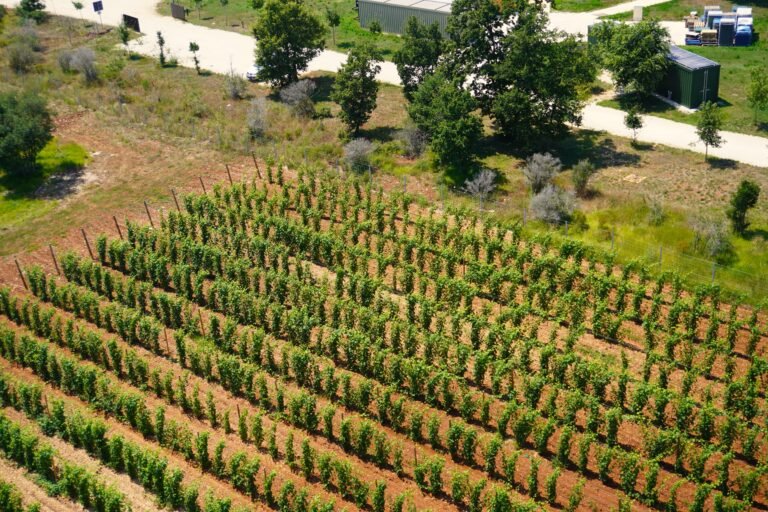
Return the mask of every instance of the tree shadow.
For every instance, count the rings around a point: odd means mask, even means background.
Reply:
[[[734,160],[715,157],[710,156],[707,162],[710,168],[723,170],[730,169],[734,169],[738,167],[738,163]]]
[[[633,141],[629,143],[633,149],[640,151],[648,151],[653,149],[654,145],[651,143],[642,142],[638,141]]]
[[[570,167],[582,160],[587,159],[598,168],[618,166],[637,166],[642,158],[638,155],[619,150],[612,139],[603,137],[600,132],[589,130],[577,130],[561,140],[554,146],[555,151],[565,167]]]
[[[15,162],[0,162],[0,189],[5,189],[5,199],[27,199],[31,198],[48,199],[61,199],[75,192],[85,179],[84,167],[79,163],[63,155],[54,165],[27,164]]]
[[[762,238],[764,241],[768,241],[768,230],[761,228],[750,228],[744,233],[743,238],[747,240],[752,241],[758,238]]]
[[[372,141],[387,142],[394,140],[399,129],[391,126],[380,126],[373,128],[364,128],[360,130],[359,137],[363,137]]]
[[[335,80],[334,76],[326,74],[321,74],[315,75],[311,74],[306,77],[313,80],[316,86],[316,88],[312,98],[316,102],[326,102],[331,101],[331,94]]]

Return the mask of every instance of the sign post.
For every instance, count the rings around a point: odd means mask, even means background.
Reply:
[[[98,0],[93,2],[93,6],[94,12],[95,12],[99,15],[100,21],[100,26],[103,31],[103,25],[102,14],[101,14],[103,10],[103,2],[102,0]]]

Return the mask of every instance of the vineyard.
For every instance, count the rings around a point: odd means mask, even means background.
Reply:
[[[0,287],[0,463],[57,498],[61,510],[131,511],[160,509],[215,512],[238,510],[400,512],[404,511],[619,510],[713,511],[768,510],[768,414],[766,394],[768,334],[765,313],[722,301],[717,286],[686,289],[675,274],[653,276],[641,263],[617,268],[609,255],[593,253],[574,241],[554,243],[550,238],[523,236],[518,226],[496,223],[467,212],[424,208],[406,193],[387,193],[367,182],[324,172],[302,171],[289,179],[281,166],[267,166],[265,177],[179,198],[178,207],[150,225],[130,222],[118,233],[96,237],[87,251],[61,253],[44,266],[23,267],[24,287]],[[13,483],[0,481],[0,510],[35,510],[39,505]]]

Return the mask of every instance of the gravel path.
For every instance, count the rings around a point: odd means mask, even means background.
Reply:
[[[198,26],[160,15],[155,10],[156,0],[104,0],[103,23],[114,25],[120,24],[123,13],[139,18],[143,33],[147,35],[131,42],[131,50],[145,55],[158,56],[155,33],[162,30],[168,52],[184,66],[194,66],[188,49],[189,41],[196,41],[200,47],[199,57],[203,68],[219,73],[226,73],[232,70],[243,75],[253,65],[255,44],[253,38],[232,32]],[[699,143],[693,126],[652,116],[644,116],[645,127],[638,133],[638,140],[703,153],[705,148]],[[762,167],[768,167],[768,139],[730,132],[723,132],[724,143],[721,148],[710,148],[710,155]],[[636,4],[651,5],[664,0],[637,0],[590,13],[551,12],[552,26],[571,33],[586,34],[587,26],[597,20],[597,16],[626,11]],[[623,124],[624,113],[618,110],[592,104],[585,106],[582,128],[600,130],[626,137],[632,135]],[[310,63],[309,71],[336,71],[346,60],[346,54],[327,50]],[[69,0],[46,0],[51,13],[77,18],[81,17]],[[400,81],[394,64],[383,61],[378,78],[381,82],[399,85]],[[98,23],[99,19],[88,3],[81,13],[84,18]],[[674,34],[684,24],[675,22],[666,22]],[[0,4],[14,6],[19,0],[0,0]]]

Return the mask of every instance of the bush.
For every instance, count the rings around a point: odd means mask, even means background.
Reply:
[[[596,170],[593,164],[587,160],[581,160],[573,167],[572,174],[572,179],[575,191],[577,196],[582,197],[587,195],[590,178],[595,174]]]
[[[285,103],[291,107],[294,114],[299,117],[304,118],[312,118],[315,113],[315,109],[312,97],[316,89],[316,85],[314,81],[310,80],[300,80],[281,89],[279,94],[281,101]]]
[[[251,101],[249,109],[247,113],[247,125],[249,133],[252,139],[259,139],[265,136],[268,126],[268,112],[266,99],[261,97]]]
[[[59,65],[61,69],[64,73],[69,73],[74,71],[72,64],[73,55],[73,51],[69,50],[65,50],[58,54],[57,60]]]
[[[0,161],[21,165],[13,165],[7,170],[26,169],[33,164],[37,155],[52,138],[53,124],[46,102],[43,98],[34,93],[28,92],[20,94],[12,93],[0,94]]]
[[[575,202],[573,196],[569,193],[549,184],[531,199],[530,206],[531,214],[535,218],[554,225],[561,224],[570,220],[575,208]]]
[[[39,60],[38,56],[28,44],[18,42],[10,45],[7,49],[9,64],[10,68],[17,74],[23,74],[29,72]]]
[[[536,153],[527,159],[523,172],[531,187],[533,194],[539,194],[562,169],[562,164],[560,160],[548,153]]]
[[[245,97],[247,84],[244,78],[234,72],[234,70],[232,70],[225,76],[225,92],[228,98],[235,100],[243,99]]]
[[[693,248],[695,251],[706,256],[720,261],[726,258],[732,253],[732,245],[729,239],[728,228],[724,220],[711,215],[699,215],[690,220],[690,224],[694,233]]]
[[[409,126],[397,132],[397,139],[401,141],[404,153],[405,156],[409,158],[417,158],[423,153],[428,143],[428,138],[427,134],[415,126]]]
[[[24,18],[33,20],[37,22],[41,22],[46,18],[45,8],[45,4],[39,0],[21,0],[17,9],[18,14]]]
[[[71,68],[81,74],[85,83],[90,85],[98,81],[98,71],[95,64],[95,53],[92,49],[83,47],[77,49],[72,52],[70,63]]]
[[[358,172],[362,172],[370,167],[370,156],[374,149],[374,147],[372,143],[366,139],[358,138],[351,141],[344,146],[344,160],[351,169]]]

